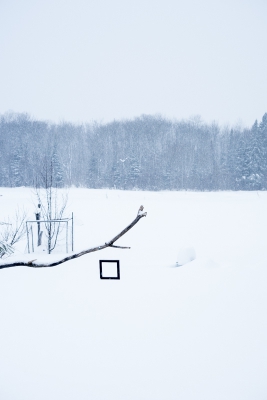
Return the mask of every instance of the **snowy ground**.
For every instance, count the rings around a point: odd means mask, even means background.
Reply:
[[[39,269],[19,267],[0,270],[0,400],[237,400],[267,400],[267,322],[266,318],[267,296],[267,251],[266,246],[267,192],[243,192],[201,193],[179,192],[128,192],[101,190],[69,189],[69,213],[73,210],[75,218],[75,251],[103,243],[114,236],[135,218],[139,207],[142,203],[149,214],[117,242],[123,246],[131,246],[131,250],[108,249],[88,255],[53,268]],[[7,215],[13,215],[17,204],[23,204],[29,211],[29,219],[33,218],[34,207],[32,190],[23,188],[13,189],[0,188],[0,222]],[[121,280],[99,280],[99,259],[120,259],[121,265]],[[183,248],[195,249],[196,260],[181,267],[175,267],[178,253]],[[27,249],[24,241],[18,249],[22,254]]]

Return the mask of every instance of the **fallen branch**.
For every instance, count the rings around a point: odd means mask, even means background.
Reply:
[[[139,209],[137,216],[126,228],[111,240],[102,245],[95,247],[76,253],[70,255],[60,260],[54,262],[48,263],[42,263],[41,259],[39,263],[37,259],[29,261],[18,261],[11,263],[0,263],[0,269],[19,266],[23,266],[36,268],[49,267],[53,267],[60,264],[64,263],[68,261],[82,256],[89,253],[101,250],[105,248],[110,247],[126,249],[130,249],[130,247],[126,247],[116,246],[114,244],[117,240],[129,231],[133,226],[137,224],[141,218],[146,216],[148,214],[145,212],[143,212],[143,205]]]

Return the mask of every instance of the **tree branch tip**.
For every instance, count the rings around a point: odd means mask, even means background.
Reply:
[[[147,215],[147,212],[142,211],[144,210],[144,206],[142,205],[141,205],[138,211],[137,217],[138,216],[143,217]]]

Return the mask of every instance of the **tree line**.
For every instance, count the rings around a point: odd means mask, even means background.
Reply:
[[[146,115],[130,120],[115,121],[105,124],[94,123],[77,125],[67,122],[56,124],[31,118],[28,114],[8,113],[0,116],[0,187],[35,186],[42,181],[43,172],[48,165],[53,164],[54,180],[56,187],[75,187],[153,190],[196,190],[200,191],[223,190],[267,190],[267,112],[260,122],[256,121],[251,128],[231,127],[220,127],[217,123],[206,124],[198,117],[187,120],[176,121],[157,116]]]

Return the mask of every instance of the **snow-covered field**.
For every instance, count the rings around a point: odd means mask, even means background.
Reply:
[[[75,251],[103,243],[113,237],[135,218],[140,204],[144,205],[148,215],[116,243],[122,246],[131,246],[131,250],[109,249],[87,255],[56,267],[39,269],[19,267],[0,270],[0,400],[240,400],[267,400],[267,234],[267,192],[239,192],[203,193],[181,192],[129,192],[101,190],[70,189],[68,213],[74,212]],[[32,190],[24,188],[10,189],[0,187],[0,221],[8,215],[12,216],[18,203],[28,209],[30,219],[34,218],[35,205]],[[121,264],[121,280],[99,280],[99,259],[119,259]],[[196,254],[195,260],[176,268],[177,256],[186,247]],[[19,254],[26,252],[25,240],[18,248]]]

